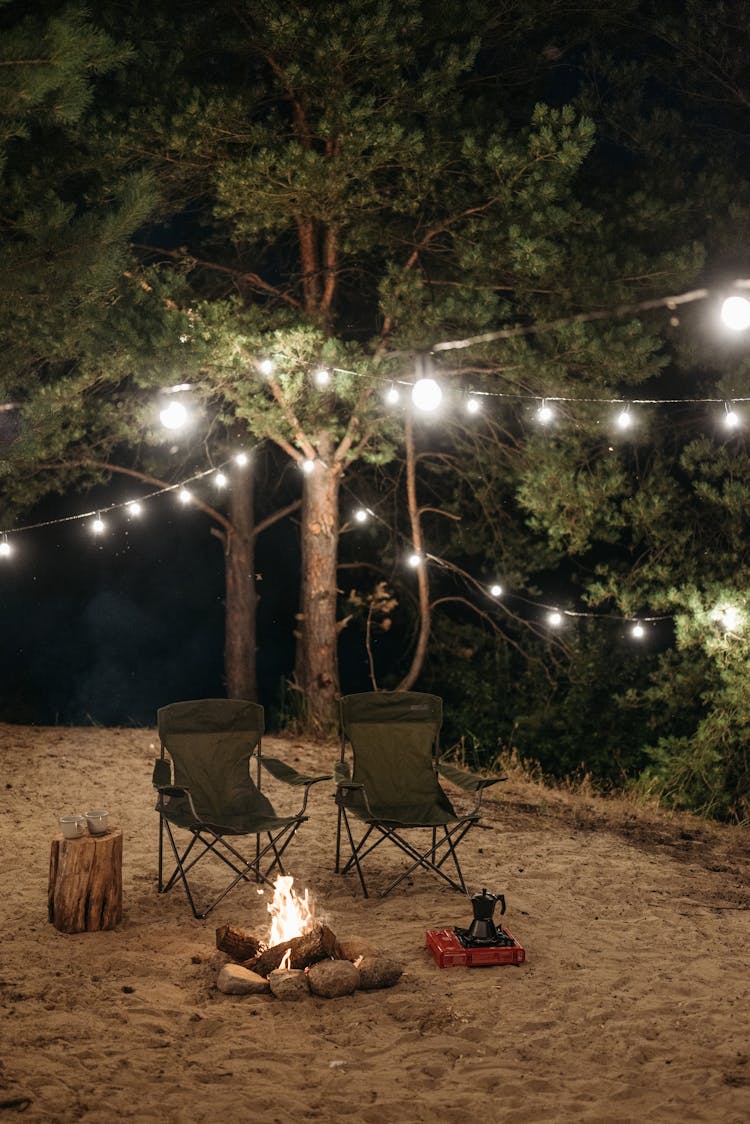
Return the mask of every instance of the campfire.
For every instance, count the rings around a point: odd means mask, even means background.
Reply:
[[[393,986],[401,976],[402,968],[393,961],[381,955],[366,941],[359,938],[339,939],[327,925],[316,920],[314,902],[306,888],[301,896],[295,892],[292,876],[282,875],[275,880],[273,898],[268,907],[271,921],[268,939],[264,940],[245,930],[231,925],[223,925],[216,930],[216,948],[230,959],[221,969],[217,982],[218,989],[229,994],[246,994],[270,992],[279,998],[294,999],[310,993],[329,998],[350,994],[359,988],[364,990]]]

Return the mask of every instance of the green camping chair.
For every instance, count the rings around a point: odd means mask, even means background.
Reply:
[[[363,860],[387,839],[409,857],[410,865],[381,892],[384,897],[418,867],[431,871],[457,890],[467,892],[456,850],[463,837],[479,821],[479,809],[484,789],[504,778],[483,778],[439,761],[439,734],[442,722],[442,700],[434,695],[415,692],[379,692],[348,695],[340,699],[341,759],[335,768],[338,821],[335,872],[345,874],[355,866],[365,897],[369,896],[362,868]],[[438,782],[438,772],[476,797],[471,813],[459,815]],[[424,848],[411,839],[414,829],[427,829],[431,842]],[[342,827],[352,852],[340,870]],[[353,827],[360,826],[360,838],[355,840]],[[351,767],[347,756],[347,744],[351,750]]]
[[[203,919],[241,880],[271,883],[269,876],[274,867],[283,875],[282,856],[300,824],[309,818],[304,814],[311,785],[330,776],[304,776],[275,758],[262,755],[261,743],[264,726],[264,708],[252,702],[232,699],[205,699],[172,704],[158,709],[158,729],[161,745],[160,757],[155,763],[153,781],[158,793],[159,837],[158,891],[165,894],[181,881],[195,918]],[[205,855],[214,855],[233,871],[230,882],[202,912],[198,911],[187,875]],[[261,789],[261,765],[277,780],[303,788],[302,804],[297,814],[279,817]],[[176,864],[166,882],[162,871],[165,833]],[[234,843],[239,837],[254,836],[254,854],[246,858]],[[189,832],[190,838],[181,852],[175,839],[174,828]],[[251,778],[250,763],[254,752],[256,782]]]

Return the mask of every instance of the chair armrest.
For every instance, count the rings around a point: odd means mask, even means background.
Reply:
[[[483,777],[477,774],[469,772],[447,762],[438,761],[438,773],[450,782],[468,793],[474,793],[476,797],[475,811],[479,808],[485,789],[497,783],[507,780],[507,777]]]
[[[370,819],[375,817],[370,806],[366,790],[363,784],[347,781],[343,781],[337,784],[335,795],[335,802],[341,808],[346,808],[349,802],[348,795],[355,792],[359,793],[362,797],[367,815]]]
[[[275,779],[292,786],[304,788],[303,798],[301,807],[297,815],[302,816],[306,809],[311,786],[322,781],[332,779],[330,774],[312,776],[300,773],[292,767],[276,758],[263,755],[253,755],[260,760],[261,764]]]
[[[195,807],[190,790],[183,786],[171,785],[157,785],[158,798],[157,803],[157,809],[161,812],[164,806],[164,797],[187,797],[188,803],[196,823],[203,822]]]
[[[340,784],[344,784],[351,781],[351,773],[349,763],[345,761],[340,760],[334,763],[334,779],[337,785]]]
[[[321,781],[333,779],[331,774],[312,775],[302,774],[279,759],[262,755],[259,759],[262,766],[276,779],[290,785],[308,787]]]

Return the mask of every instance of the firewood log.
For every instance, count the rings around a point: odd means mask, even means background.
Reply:
[[[302,935],[268,949],[253,959],[245,962],[244,966],[251,969],[263,977],[268,977],[269,973],[280,966],[282,960],[289,949],[291,959],[289,966],[296,969],[304,968],[323,959],[329,958],[342,959],[341,951],[335,934],[326,926],[317,922],[313,929]]]
[[[228,954],[234,961],[242,963],[258,955],[262,942],[248,931],[226,924],[216,928],[216,948]]]

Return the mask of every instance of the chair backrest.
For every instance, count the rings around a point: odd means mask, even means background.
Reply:
[[[436,766],[442,717],[442,701],[438,696],[417,692],[366,692],[342,697],[340,703],[343,758],[347,740],[353,749],[352,781],[363,785],[373,812],[383,818],[422,819],[436,806],[452,813],[452,807],[438,782]]]
[[[169,704],[157,710],[157,722],[162,751],[166,749],[173,762],[175,784],[189,789],[197,810],[205,821],[229,824],[241,821],[249,815],[273,815],[273,807],[254,782],[250,773],[250,758],[256,748],[259,752],[264,726],[264,707],[248,701],[233,699],[202,699]]]

